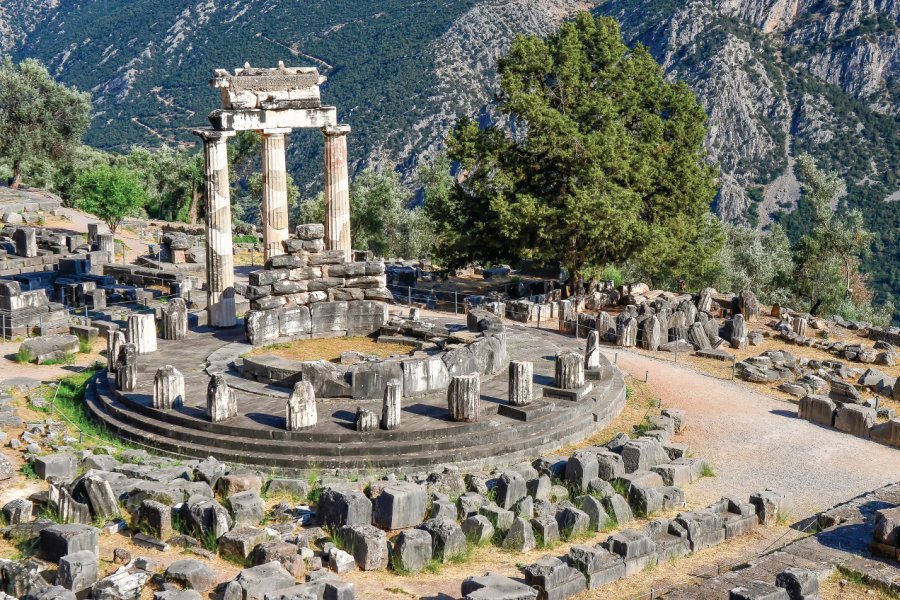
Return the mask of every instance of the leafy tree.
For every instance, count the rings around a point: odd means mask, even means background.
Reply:
[[[106,223],[113,234],[125,217],[142,208],[147,203],[147,194],[141,183],[139,176],[132,170],[122,167],[111,167],[107,165],[102,165],[78,175],[77,181],[77,193],[78,199],[76,205],[79,209],[94,215]]]
[[[581,14],[549,38],[519,37],[498,64],[501,85],[496,103],[505,123],[483,128],[470,119],[459,120],[448,143],[450,158],[461,164],[463,180],[448,197],[425,204],[438,230],[437,253],[450,267],[470,260],[503,261],[525,258],[540,260],[562,259],[575,278],[585,265],[620,264],[639,253],[651,279],[690,275],[697,259],[718,248],[701,242],[716,230],[705,217],[716,191],[715,168],[707,163],[703,145],[706,117],[702,108],[684,83],[670,84],[645,46],[626,47],[616,20]]]
[[[823,306],[832,309],[853,294],[852,282],[858,266],[858,257],[863,256],[869,251],[873,236],[865,227],[861,213],[856,210],[836,212],[835,208],[839,199],[844,196],[846,189],[845,183],[836,173],[819,171],[811,157],[803,153],[796,161],[803,186],[803,199],[813,210],[812,228],[810,233],[800,238],[793,250],[794,260],[794,287],[797,295],[808,301],[810,314],[816,314]]]
[[[90,122],[91,99],[89,95],[55,82],[45,67],[37,60],[27,59],[15,65],[10,58],[5,58],[0,65],[0,158],[7,160],[11,165],[13,174],[11,186],[14,190],[21,184],[24,165],[28,162],[57,161],[67,156],[78,146]]]
[[[719,257],[721,269],[716,285],[719,289],[737,292],[746,289],[754,291],[761,301],[768,303],[778,302],[782,303],[788,301],[790,278],[793,268],[790,243],[784,229],[778,225],[774,225],[769,232],[759,232],[747,227],[725,224],[724,229],[726,238]]]

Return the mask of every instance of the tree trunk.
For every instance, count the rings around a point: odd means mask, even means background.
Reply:
[[[191,203],[189,209],[189,219],[191,225],[196,225],[198,221],[198,217],[200,200],[202,197],[202,193],[198,185],[194,185],[192,188],[192,194]]]
[[[817,315],[817,312],[823,300],[819,298],[812,306],[810,310],[810,315],[815,316]]]
[[[13,163],[13,178],[10,187],[11,189],[16,190],[20,188],[22,178],[21,167],[21,162],[17,161]]]

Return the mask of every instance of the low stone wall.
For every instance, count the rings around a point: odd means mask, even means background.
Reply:
[[[874,440],[887,445],[900,448],[900,418],[893,418],[883,423],[878,423],[876,418],[877,412],[875,408],[833,399],[825,396],[815,395],[810,395],[801,398],[798,410],[798,417],[824,426],[835,428],[858,437]]]
[[[295,361],[271,355],[244,356],[241,369],[244,375],[257,381],[289,388],[300,380],[312,383],[317,398],[351,397],[355,399],[381,398],[388,383],[400,384],[404,399],[446,391],[453,376],[477,373],[483,376],[495,375],[507,368],[509,361],[506,345],[506,333],[501,321],[489,313],[474,312],[471,335],[455,334],[429,323],[408,319],[392,319],[382,328],[381,333],[390,336],[392,341],[429,339],[433,349],[427,352],[418,352],[407,358],[401,357],[362,362],[352,365],[339,365],[324,360],[308,361]],[[311,306],[314,321],[318,307],[330,307],[337,303],[324,303]],[[297,307],[301,312],[307,307]]]
[[[296,236],[284,242],[286,254],[269,259],[264,269],[250,273],[250,285],[243,289],[252,305],[245,318],[245,325],[248,341],[254,345],[272,343],[282,338],[327,337],[350,335],[367,335],[379,330],[387,320],[387,306],[384,301],[392,299],[392,293],[386,288],[385,267],[382,261],[347,262],[342,251],[324,251],[324,226],[315,224],[297,226]]]
[[[894,327],[885,328],[875,327],[869,327],[867,331],[867,337],[874,341],[882,341],[887,342],[895,346],[900,346],[900,328]]]

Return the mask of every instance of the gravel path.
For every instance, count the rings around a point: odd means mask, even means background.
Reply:
[[[812,424],[796,417],[797,404],[776,399],[759,393],[742,383],[718,379],[695,371],[689,367],[667,363],[621,350],[618,354],[618,367],[637,378],[643,379],[645,371],[649,371],[649,385],[665,406],[688,410],[688,428],[683,437],[696,454],[712,462],[717,477],[704,479],[690,486],[688,499],[692,503],[709,503],[724,495],[736,494],[742,498],[755,491],[768,487],[790,493],[792,500],[792,517],[800,518],[884,485],[900,481],[900,450]],[[614,352],[606,351],[611,361]]]

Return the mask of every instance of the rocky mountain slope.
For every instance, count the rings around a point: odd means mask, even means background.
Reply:
[[[900,173],[900,26],[900,0],[393,0],[313,0],[303,3],[237,0],[0,0],[0,49],[43,59],[62,80],[93,92],[96,112],[88,142],[108,148],[124,148],[133,143],[191,142],[190,129],[203,124],[217,97],[206,84],[213,68],[274,64],[277,60],[318,66],[330,79],[322,94],[354,128],[351,151],[358,166],[398,164],[408,174],[437,151],[457,115],[466,113],[490,117],[494,62],[518,33],[546,34],[575,11],[587,9],[619,18],[628,42],[646,44],[671,76],[683,79],[696,91],[710,114],[708,148],[722,168],[722,190],[714,208],[725,219],[759,226],[781,217],[797,232],[805,225],[803,208],[789,217],[778,216],[795,208],[800,189],[791,169],[795,155],[810,151],[825,167],[837,169],[849,180],[849,202],[864,209],[869,223],[878,233],[890,259],[867,265],[883,293],[900,290],[900,211],[897,202]],[[310,191],[316,188],[322,149],[317,132],[294,134],[289,157],[298,183]]]

